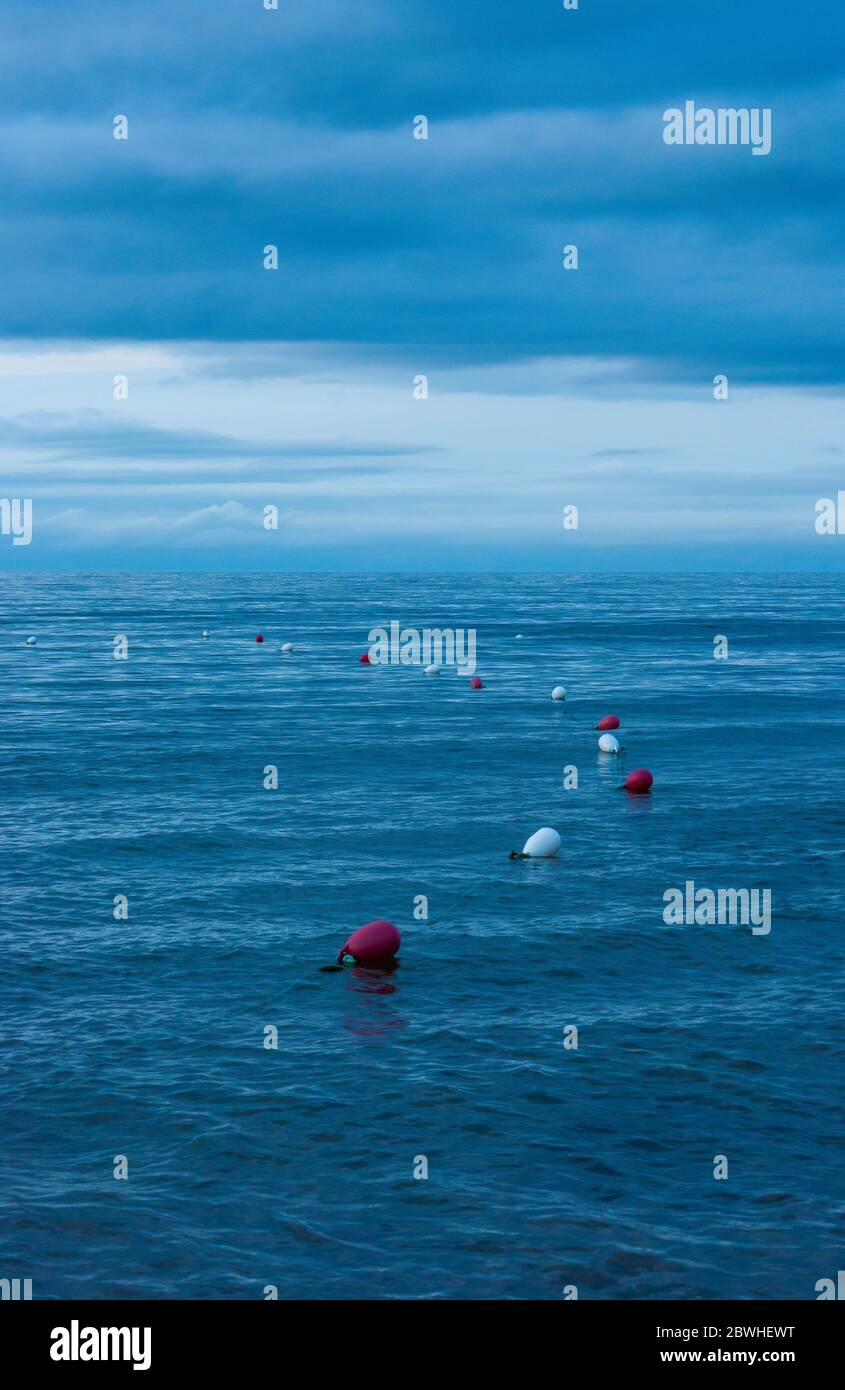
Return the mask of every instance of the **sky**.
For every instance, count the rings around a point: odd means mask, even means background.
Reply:
[[[816,502],[845,488],[843,413],[843,10],[839,0],[802,7],[784,0],[577,0],[507,0],[280,0],[276,11],[257,0],[6,1],[0,23],[0,257],[0,498],[32,498],[32,541],[23,546],[0,534],[2,570],[842,570],[845,535],[815,533]],[[667,145],[663,112],[685,105],[771,110],[772,151],[757,157],[748,145]],[[564,247],[577,246],[578,268],[564,269]],[[278,269],[265,269],[265,246],[278,247]],[[128,139],[114,139],[116,116],[126,117]],[[424,115],[428,139],[413,138]]]

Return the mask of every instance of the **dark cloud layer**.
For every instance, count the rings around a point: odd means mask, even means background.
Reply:
[[[835,0],[800,9],[790,0],[699,5],[661,0],[583,0],[578,12],[565,12],[558,0],[532,5],[471,0],[388,0],[357,4],[287,0],[268,13],[257,0],[128,0],[128,4],[7,0],[0,56],[0,172],[4,188],[0,249],[5,271],[0,330],[10,335],[361,343],[430,361],[498,361],[549,354],[652,358],[653,370],[700,380],[722,371],[739,380],[828,384],[842,380],[842,188],[837,176],[842,133],[841,5]],[[747,148],[670,148],[661,141],[663,110],[691,98],[700,104],[772,107],[773,153],[756,159]],[[567,242],[580,246],[580,270],[563,272],[560,253]],[[279,245],[280,270],[263,271],[260,252],[268,241]],[[428,142],[411,139],[411,119],[421,113],[432,122]],[[112,140],[112,116],[129,116],[130,140]]]

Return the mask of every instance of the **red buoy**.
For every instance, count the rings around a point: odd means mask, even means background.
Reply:
[[[609,715],[602,718],[595,727],[596,730],[603,731],[613,730],[620,727],[620,721],[618,717],[614,715]]]
[[[337,961],[342,962],[344,955],[352,955],[357,962],[369,962],[388,959],[396,954],[401,942],[400,934],[396,927],[388,921],[381,919],[369,923],[356,930],[338,954]]]
[[[483,681],[478,677],[476,676],[471,679],[469,683],[471,688],[476,689],[483,689]]]
[[[629,773],[624,784],[626,790],[634,794],[644,794],[649,792],[653,783],[653,777],[649,770],[645,769],[638,769]]]
[[[264,637],[260,634],[258,635],[257,635],[255,639],[256,643],[263,643],[264,639]]]
[[[370,659],[369,652],[363,652],[359,657],[359,662],[362,664],[371,664]]]

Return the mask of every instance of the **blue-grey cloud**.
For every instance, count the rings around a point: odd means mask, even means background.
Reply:
[[[842,274],[843,191],[835,175],[841,141],[842,86],[837,55],[838,2],[826,0],[799,16],[791,0],[759,0],[717,8],[650,0],[583,3],[579,11],[476,0],[363,0],[361,5],[284,0],[277,13],[233,0],[172,6],[153,0],[56,6],[51,0],[10,0],[11,39],[0,48],[0,167],[5,193],[0,250],[6,272],[0,331],[19,335],[340,342],[448,363],[574,355],[637,357],[656,375],[699,381],[721,371],[744,381],[838,383],[845,372],[841,319],[831,288]],[[756,160],[747,148],[669,148],[661,141],[661,111],[690,97],[701,103],[772,107],[774,140],[771,156]],[[581,268],[569,274],[559,264],[564,243],[579,244]],[[428,142],[411,139],[411,119],[421,112],[432,122]],[[280,270],[263,271],[260,250],[271,241],[279,246]],[[115,113],[130,117],[129,141],[110,138]]]
[[[88,409],[73,413],[39,412],[0,419],[0,445],[41,456],[48,466],[39,468],[31,459],[19,470],[24,477],[53,472],[59,463],[71,467],[75,479],[88,473],[103,478],[103,463],[139,463],[136,474],[121,466],[120,478],[154,476],[163,483],[181,481],[185,475],[171,469],[154,471],[156,464],[193,460],[200,462],[204,476],[211,476],[221,468],[231,472],[231,464],[252,463],[270,464],[280,464],[276,477],[328,475],[345,471],[349,463],[366,464],[367,471],[393,466],[376,460],[399,460],[433,453],[439,450],[411,443],[379,442],[309,442],[287,443],[234,437],[193,429],[167,429],[131,417],[119,418],[102,411]],[[296,471],[290,463],[308,463],[307,469]]]

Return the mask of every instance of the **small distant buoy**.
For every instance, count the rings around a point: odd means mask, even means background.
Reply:
[[[566,696],[565,688],[561,686],[555,686],[551,693],[551,699],[554,701],[560,701],[565,700]]]
[[[207,630],[203,630],[202,634],[202,638],[205,640],[209,640],[209,634]]]
[[[431,664],[425,667],[425,675],[439,675],[441,669],[439,665],[435,664]]]
[[[359,657],[359,664],[371,664],[370,659],[369,652],[363,652]]]
[[[483,682],[479,677],[475,676],[469,681],[469,686],[473,689],[483,689]]]
[[[598,741],[598,747],[601,752],[608,754],[618,754],[620,746],[617,739],[609,733],[606,733],[601,735]]]
[[[294,646],[292,642],[285,642],[281,647],[280,652],[288,654],[294,650]]]
[[[396,927],[388,921],[381,919],[362,926],[353,933],[338,954],[337,961],[342,962],[344,955],[351,955],[357,962],[368,962],[386,959],[395,955],[401,944],[400,934]]]
[[[624,784],[625,789],[634,794],[644,794],[649,792],[653,784],[653,777],[649,770],[645,769],[638,769],[629,773]]]
[[[595,727],[596,731],[611,730],[616,729],[620,727],[620,721],[618,717],[614,715],[609,715],[602,718]]]
[[[255,639],[256,643],[264,643],[264,638],[262,634],[257,634]]]
[[[37,644],[37,640],[35,636],[29,636],[25,641],[25,645],[30,646],[34,646]]]
[[[523,636],[520,632],[520,634],[516,634],[515,639],[516,640],[523,640]]]
[[[560,848],[561,840],[557,831],[549,827],[543,827],[530,836],[519,855],[513,850],[510,857],[550,858],[557,854]]]

